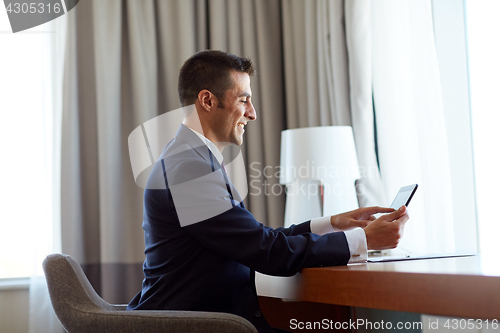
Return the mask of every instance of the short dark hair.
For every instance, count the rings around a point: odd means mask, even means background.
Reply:
[[[227,90],[232,87],[233,83],[230,73],[232,71],[244,72],[251,76],[255,74],[255,70],[250,59],[238,56],[221,51],[213,50],[205,50],[195,54],[186,61],[180,70],[178,82],[178,92],[180,101],[183,107],[194,103],[198,97],[198,94],[201,90],[206,89],[216,96],[221,104]]]

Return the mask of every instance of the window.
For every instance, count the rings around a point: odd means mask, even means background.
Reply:
[[[0,278],[7,278],[31,276],[34,268],[34,261],[40,238],[46,240],[52,237],[52,164],[52,91],[50,43],[53,33],[47,32],[49,25],[43,25],[20,33],[12,34],[6,11],[0,10],[0,43],[2,51],[0,55],[0,111],[2,127],[0,131],[0,150],[2,154],[0,169],[2,180],[0,188]]]
[[[498,18],[500,14],[500,1],[494,0],[468,0],[466,4],[466,17],[469,65],[469,80],[471,103],[474,161],[475,169],[476,196],[480,252],[487,255],[496,253],[500,227],[496,213],[496,208],[500,201],[500,170],[499,166],[500,158],[500,101],[499,97],[500,93],[500,41],[498,35],[500,31],[500,22]]]
[[[469,253],[480,252],[484,254],[495,253],[497,233],[500,229],[493,216],[491,208],[496,206],[500,199],[498,192],[500,181],[497,164],[499,157],[500,133],[497,128],[500,121],[500,103],[497,96],[500,90],[500,43],[497,36],[500,31],[500,24],[497,19],[500,12],[500,2],[496,0],[467,0],[463,1],[447,0],[433,0],[433,20],[446,121],[447,133],[450,150],[450,162],[453,192],[453,215],[455,230],[455,241],[457,252]]]

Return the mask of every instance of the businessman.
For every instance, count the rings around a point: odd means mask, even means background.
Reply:
[[[179,97],[184,109],[184,119],[174,139],[167,144],[151,172],[144,195],[144,215],[143,226],[146,246],[142,289],[130,303],[128,309],[215,311],[231,313],[247,318],[260,332],[274,332],[260,312],[254,281],[254,272],[282,276],[290,276],[307,267],[347,264],[350,260],[365,260],[367,249],[386,249],[396,247],[408,216],[404,207],[397,210],[378,207],[361,208],[347,213],[315,219],[287,228],[272,229],[258,222],[245,207],[242,198],[226,172],[222,154],[224,147],[232,144],[240,146],[244,138],[245,126],[258,117],[252,103],[251,77],[255,72],[252,62],[248,59],[218,51],[203,51],[194,55],[186,61],[180,71],[178,85]],[[372,214],[387,213],[376,220]]]

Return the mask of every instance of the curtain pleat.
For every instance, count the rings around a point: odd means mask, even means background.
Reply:
[[[160,114],[180,107],[180,103],[178,99],[177,87],[178,73],[181,65],[186,59],[199,50],[206,49],[207,45],[205,0],[189,1],[182,2],[174,0],[156,1],[156,24],[158,53],[157,57],[158,65],[158,71],[156,77],[158,82],[159,100],[158,110]]]
[[[259,103],[258,118],[256,122],[258,126],[249,126],[249,133],[246,146],[247,155],[246,160],[252,163],[256,161],[261,162],[263,166],[271,166],[275,171],[280,164],[280,151],[281,131],[286,129],[285,114],[286,109],[284,96],[282,40],[281,34],[280,7],[279,1],[258,0],[253,2],[255,13],[253,21],[257,36],[257,43],[255,57],[258,68],[258,73],[254,81],[258,82],[259,89],[255,94]],[[259,195],[251,189],[249,202],[252,212],[262,221],[267,221],[267,225],[275,228],[283,226],[284,218],[285,195],[277,174],[262,173],[269,195]],[[262,202],[255,202],[256,198]]]
[[[100,256],[100,249],[99,242],[100,236],[98,158],[96,153],[98,145],[97,140],[96,90],[94,85],[95,75],[93,32],[93,25],[83,23],[82,17],[92,18],[90,6],[78,6],[77,10],[71,11],[68,15],[67,49],[66,54],[63,84],[64,88],[63,97],[62,141],[61,166],[61,208],[61,226],[62,250],[67,251],[81,262],[98,260]]]
[[[372,79],[372,0],[345,1],[345,27],[347,45],[349,85],[350,95],[351,118],[357,150],[357,154],[361,177],[357,182],[358,190],[358,200],[361,207],[377,205],[389,205],[385,187],[382,181],[377,161],[375,139],[375,126],[373,104]]]

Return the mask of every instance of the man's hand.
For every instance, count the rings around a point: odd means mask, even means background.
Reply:
[[[397,247],[399,241],[403,234],[404,225],[409,218],[408,214],[406,212],[406,207],[404,206],[395,211],[380,217],[367,225],[364,229],[366,236],[368,250],[376,250],[391,249]]]
[[[355,210],[340,214],[331,216],[331,223],[334,228],[339,231],[343,231],[351,229],[358,227],[364,228],[373,221],[376,219],[372,214],[383,213],[387,213],[394,212],[394,209],[390,208],[376,207],[363,207]]]

